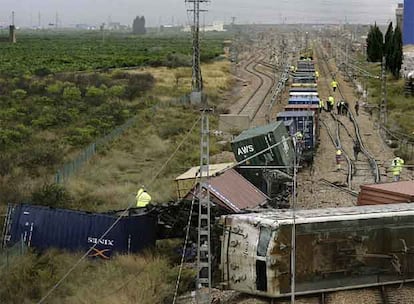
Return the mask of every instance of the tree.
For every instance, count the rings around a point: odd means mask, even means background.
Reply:
[[[397,26],[394,33],[393,38],[393,52],[391,57],[392,65],[392,69],[391,71],[394,77],[398,79],[400,76],[400,72],[402,64],[403,58],[403,49],[402,36],[401,29]]]
[[[392,55],[394,51],[394,34],[393,25],[391,21],[390,23],[385,36],[384,47],[384,54],[386,58],[386,66],[387,70],[392,71],[393,67],[393,64]]]
[[[134,19],[133,24],[133,34],[137,35],[144,34],[146,33],[145,22],[145,17],[143,16],[140,17],[138,16]]]
[[[379,28],[376,24],[370,28],[367,39],[367,60],[371,62],[375,62],[382,61],[383,51],[383,34]]]

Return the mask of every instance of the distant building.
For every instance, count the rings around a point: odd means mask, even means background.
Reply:
[[[122,26],[120,22],[109,22],[106,28],[109,30],[118,30],[122,29],[123,26]]]
[[[214,21],[212,25],[208,25],[200,26],[200,31],[207,32],[222,32],[226,31],[224,28],[224,23],[220,21]],[[182,31],[187,32],[191,32],[191,27],[189,24],[182,29]]]
[[[177,32],[181,31],[183,28],[182,26],[166,24],[160,26],[159,29],[160,32],[167,32],[165,33]]]
[[[404,4],[402,3],[398,3],[398,5],[396,9],[396,25],[400,27],[401,31],[402,33],[403,31],[403,20],[404,8]]]
[[[97,28],[96,26],[85,24],[76,24],[75,27],[76,29],[85,30],[96,30]]]
[[[414,0],[405,0],[404,3],[403,12],[404,10],[403,17],[403,45],[414,45],[414,17],[413,19],[414,13]]]

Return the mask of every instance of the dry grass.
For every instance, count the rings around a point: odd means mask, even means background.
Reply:
[[[198,157],[199,142],[198,129],[194,132],[177,155],[153,183],[149,186],[149,182],[172,153],[187,131],[198,118],[198,112],[192,109],[164,103],[162,107],[155,112],[151,110],[143,110],[140,115],[139,123],[95,159],[79,174],[71,179],[68,185],[69,191],[74,194],[79,208],[99,211],[103,210],[124,208],[129,202],[133,201],[137,190],[142,185],[147,186],[154,202],[163,202],[175,199],[175,185],[174,178],[188,168],[198,164]],[[230,82],[229,69],[229,62],[217,62],[210,64],[204,65],[203,70],[206,92],[216,97],[223,91],[227,89]],[[160,87],[169,88],[165,92],[173,90],[175,85],[174,73],[180,73],[186,76],[179,81],[182,90],[190,85],[191,79],[191,71],[186,68],[173,69],[163,68],[149,68],[144,71],[152,72],[157,81],[157,85],[152,93],[159,91]],[[215,153],[217,149],[212,143],[211,154]],[[211,124],[212,128],[216,123],[216,119],[212,117]]]
[[[158,68],[144,68],[139,71],[144,71],[152,74],[156,80],[156,85],[150,93],[162,99],[168,99],[172,97],[180,97],[190,91],[191,87],[191,68],[185,68],[183,67],[174,69],[163,67]],[[207,64],[202,64],[201,68],[205,89],[205,93],[209,96],[216,96],[219,89],[221,91],[226,90],[230,87],[231,82],[230,67],[230,63],[226,61],[220,61]]]
[[[53,292],[46,303],[57,303],[68,304],[79,303],[90,304],[94,303],[113,304],[139,303],[143,304],[171,302],[174,290],[175,279],[177,275],[177,267],[173,267],[167,258],[150,254],[141,255],[117,256],[109,262],[98,260],[84,260],[79,266],[63,283],[60,287]],[[2,281],[0,285],[0,303],[16,304],[37,302],[63,275],[80,256],[52,250],[40,255],[29,253],[11,258],[8,268],[0,267],[0,277],[9,279]],[[193,280],[194,272],[186,270],[184,274],[182,287],[186,289]]]

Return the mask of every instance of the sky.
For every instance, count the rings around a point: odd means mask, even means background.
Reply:
[[[11,20],[11,12],[15,10],[15,26],[37,26],[39,11],[42,26],[46,26],[50,23],[55,23],[56,13],[58,13],[60,24],[67,26],[82,23],[97,25],[109,21],[130,24],[136,15],[145,15],[147,26],[157,26],[161,24],[187,24],[189,20],[185,0],[64,0],[0,0],[1,4],[0,19],[0,25],[10,24]],[[395,19],[395,9],[399,0],[219,0],[213,0],[203,7],[209,10],[201,18],[201,22],[208,23],[215,21],[223,21],[229,24],[232,16],[236,17],[236,23],[282,23],[285,19],[285,23],[339,23],[347,21],[351,23],[372,23],[376,21],[381,25]]]

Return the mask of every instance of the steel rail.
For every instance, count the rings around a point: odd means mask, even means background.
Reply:
[[[238,114],[241,114],[245,109],[250,102],[257,93],[260,90],[264,83],[264,81],[263,77],[259,74],[255,72],[248,69],[249,66],[253,64],[256,65],[258,64],[256,62],[255,64],[256,58],[253,58],[249,63],[244,66],[243,67],[244,70],[249,73],[259,78],[260,82],[258,87],[254,90],[247,100],[238,112]],[[251,120],[253,119],[252,117]]]
[[[339,125],[337,122],[336,135],[336,140],[334,137],[329,130],[329,129],[325,121],[321,120],[320,120],[323,125],[325,126],[327,133],[330,138],[336,149],[340,149],[344,152],[342,153],[344,154],[348,165],[347,178],[348,189],[352,190],[352,184],[351,186],[352,180],[352,174],[353,170],[352,161],[351,161],[349,156],[343,148],[341,144],[339,130]]]
[[[375,183],[379,183],[381,179],[380,176],[380,172],[378,164],[375,158],[368,150],[365,146],[364,143],[363,139],[362,139],[359,126],[351,110],[349,109],[348,113],[354,126],[356,137],[359,143],[361,148],[361,152],[366,156],[370,164],[372,173],[374,177],[375,181]],[[322,50],[322,57],[324,62],[328,69],[331,76],[334,74],[331,70],[329,66],[328,60],[326,56]],[[347,100],[346,99],[340,87],[337,88],[337,89],[342,98],[342,99]]]

